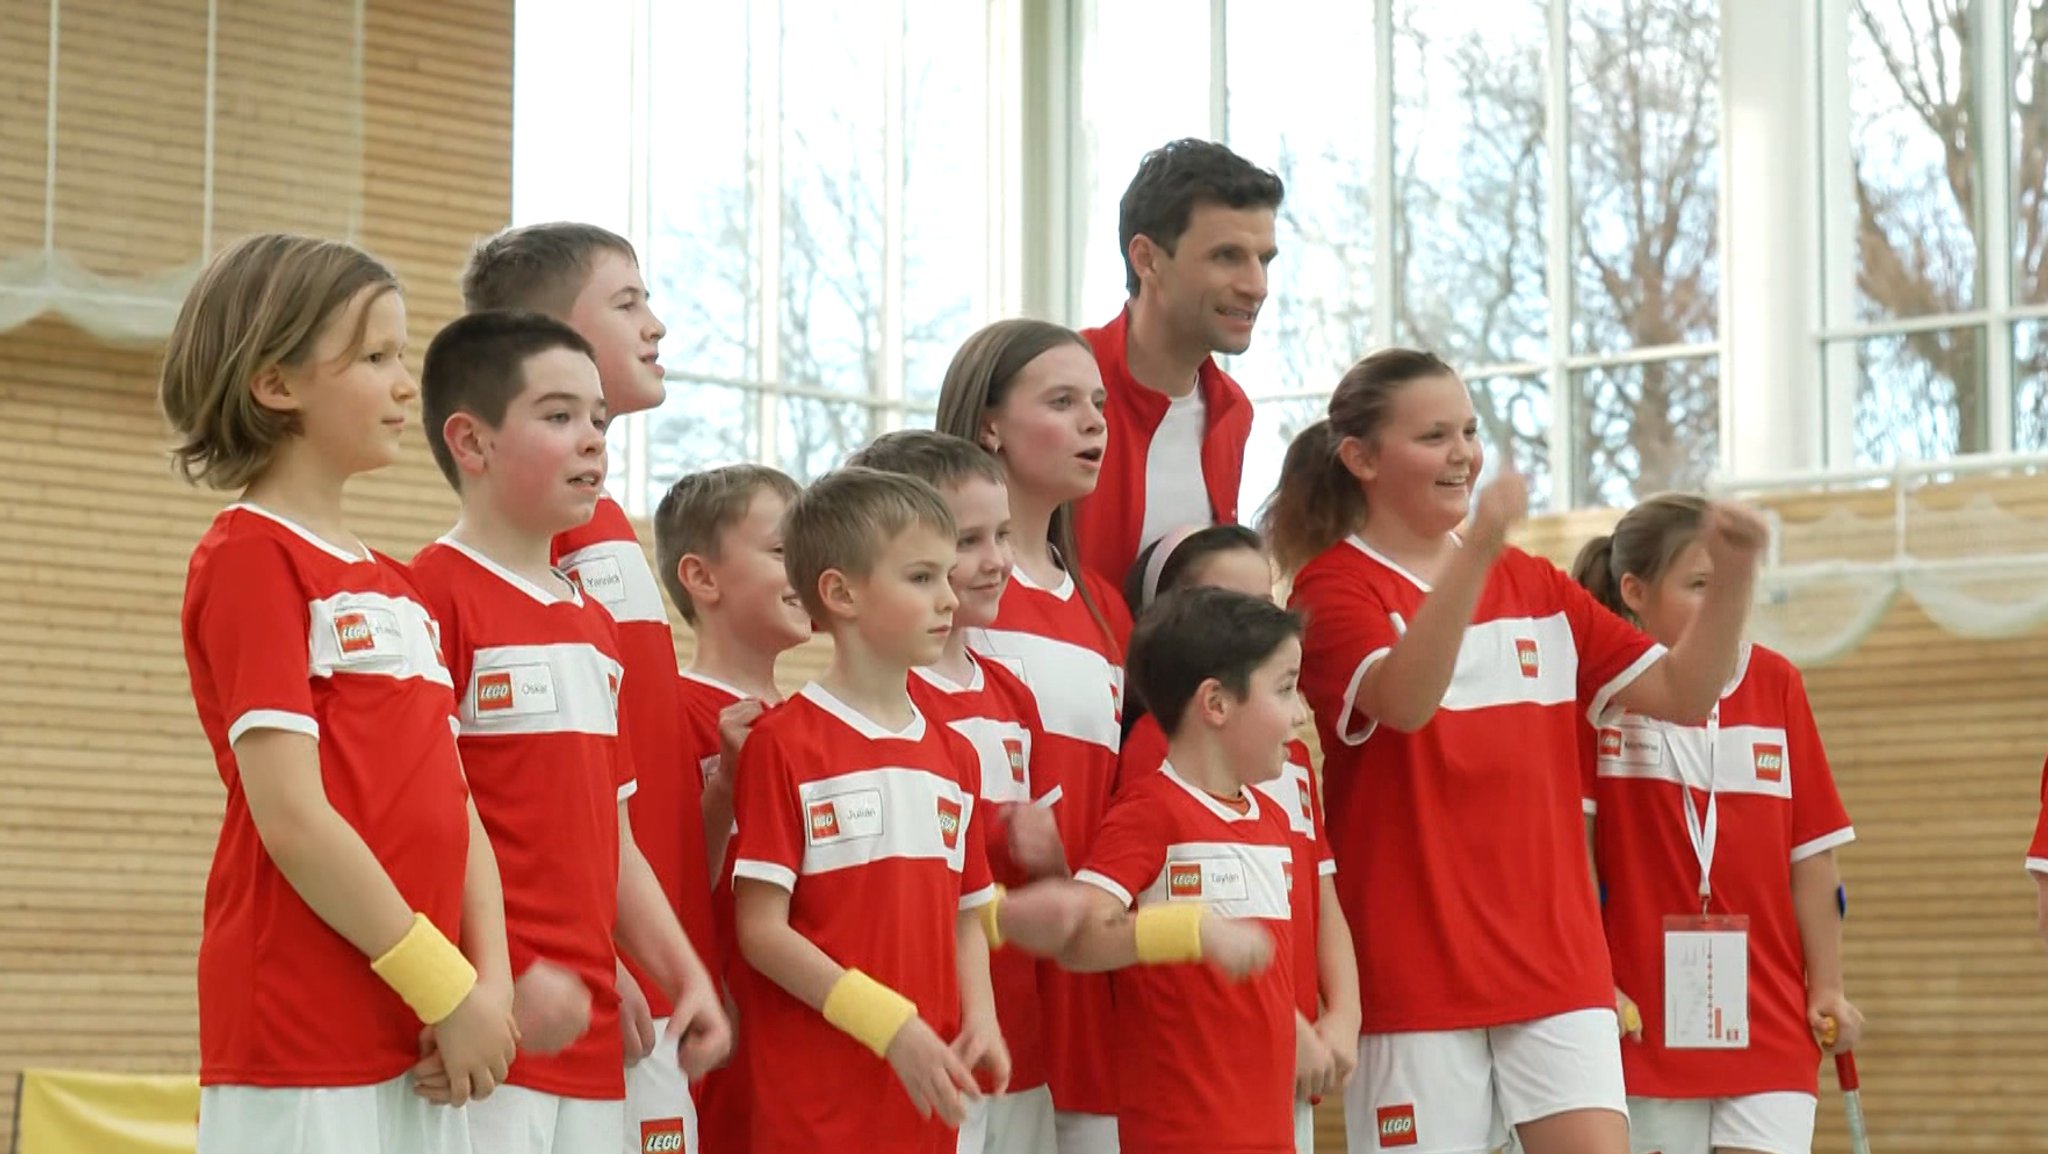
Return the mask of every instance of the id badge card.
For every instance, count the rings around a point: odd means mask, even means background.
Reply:
[[[1665,988],[1664,1043],[1670,1049],[1747,1049],[1750,1038],[1747,949],[1749,919],[1745,916],[1674,916],[1664,919]]]

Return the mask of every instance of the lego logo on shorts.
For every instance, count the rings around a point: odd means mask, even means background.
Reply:
[[[1515,643],[1518,661],[1523,677],[1532,679],[1538,677],[1540,671],[1538,649],[1536,641],[1528,638],[1520,638]]]
[[[837,837],[840,833],[836,808],[832,801],[827,800],[810,804],[808,811],[808,816],[811,839],[815,842]]]
[[[1026,766],[1023,745],[1021,739],[1007,737],[1002,739],[1002,744],[1008,763],[1013,783],[1022,785],[1026,783]]]
[[[1776,783],[1782,781],[1785,760],[1782,745],[1755,744],[1753,748],[1755,774],[1759,781]]]
[[[1168,863],[1168,893],[1170,898],[1199,898],[1203,892],[1203,865],[1198,863]]]
[[[476,680],[476,709],[478,713],[510,710],[514,702],[514,695],[512,675],[509,671],[479,674]]]
[[[1598,738],[1598,756],[1608,758],[1619,758],[1623,751],[1623,736],[1619,729],[1606,728],[1599,731]]]
[[[1377,1109],[1379,1145],[1382,1149],[1417,1145],[1419,1141],[1413,1104],[1390,1106]]]
[[[345,655],[372,651],[375,647],[375,631],[365,615],[359,612],[339,614],[334,620],[334,626],[340,651]]]
[[[684,1148],[684,1133],[682,1118],[670,1118],[645,1121],[640,1124],[643,1154],[679,1154]]]

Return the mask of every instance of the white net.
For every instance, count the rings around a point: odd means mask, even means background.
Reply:
[[[362,7],[351,0],[269,0],[256,4],[201,0],[0,0],[0,76],[31,102],[29,115],[11,116],[0,134],[0,332],[51,312],[108,341],[148,341],[167,335],[185,291],[212,250],[248,232],[281,229],[348,238],[357,233],[364,178],[361,81]]]

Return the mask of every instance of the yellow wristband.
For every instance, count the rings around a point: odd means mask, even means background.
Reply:
[[[896,991],[855,969],[848,969],[832,988],[823,1004],[822,1012],[828,1022],[861,1043],[879,1057],[884,1057],[893,1039],[917,1013],[916,1005]]]
[[[1004,942],[999,923],[999,909],[1006,896],[1006,889],[998,884],[992,900],[978,908],[977,912],[979,916],[983,932],[992,951],[1001,948]]]
[[[442,1021],[454,1011],[477,983],[477,973],[469,961],[423,913],[414,913],[412,926],[394,946],[371,963],[373,971],[409,1005],[424,1023],[431,1025]]]
[[[1137,960],[1145,964],[1171,964],[1198,961],[1203,955],[1199,925],[1208,912],[1204,904],[1192,902],[1166,902],[1142,907],[1135,917],[1135,937]]]

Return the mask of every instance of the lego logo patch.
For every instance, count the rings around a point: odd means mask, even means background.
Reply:
[[[375,646],[375,634],[372,626],[363,613],[354,612],[338,615],[333,622],[340,651],[345,655],[374,651]]]
[[[1377,1109],[1378,1142],[1381,1149],[1415,1146],[1419,1141],[1413,1104],[1390,1106]]]
[[[1600,729],[1598,736],[1598,756],[1606,758],[1619,758],[1623,750],[1623,737],[1619,729]]]
[[[808,817],[811,840],[815,842],[839,837],[840,832],[835,804],[829,800],[811,804],[808,810]]]
[[[640,1125],[643,1154],[679,1154],[684,1148],[684,1131],[682,1118],[643,1121]]]
[[[1782,781],[1785,761],[1782,745],[1755,744],[1753,748],[1755,774],[1759,781],[1777,783]]]
[[[867,789],[840,793],[806,802],[805,811],[809,845],[818,846],[879,836],[883,833],[883,796],[879,789]]]
[[[962,808],[959,802],[940,797],[936,802],[938,825],[945,845],[948,850],[957,849],[962,820]]]
[[[1170,898],[1200,898],[1203,893],[1203,866],[1199,863],[1168,863],[1168,893]]]
[[[1533,639],[1523,638],[1515,641],[1518,662],[1522,675],[1526,678],[1537,678],[1540,672],[1537,642]]]
[[[1013,783],[1021,785],[1026,784],[1026,766],[1023,745],[1020,738],[1003,738],[1002,744],[1008,763]]]
[[[1304,820],[1312,820],[1313,814],[1312,792],[1308,781],[1304,779],[1297,779],[1301,815]]]
[[[507,711],[514,706],[513,675],[509,672],[481,673],[476,680],[476,711],[480,714]]]

